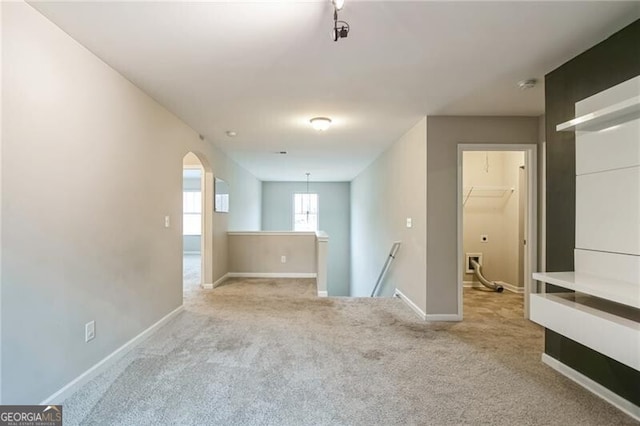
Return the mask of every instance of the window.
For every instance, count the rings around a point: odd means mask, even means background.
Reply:
[[[294,196],[294,231],[317,231],[318,227],[318,194],[296,193]]]
[[[183,235],[201,235],[201,225],[202,221],[201,217],[202,209],[202,200],[200,191],[183,191]]]

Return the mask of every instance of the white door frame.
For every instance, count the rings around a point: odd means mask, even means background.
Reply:
[[[458,144],[457,157],[458,161],[457,192],[457,261],[458,283],[458,317],[463,320],[463,290],[464,270],[463,265],[464,259],[463,236],[463,185],[462,178],[463,152],[468,151],[517,151],[524,152],[527,181],[527,213],[525,238],[527,242],[525,247],[524,284],[524,317],[529,319],[529,302],[531,292],[535,292],[533,284],[532,273],[537,271],[537,248],[538,244],[537,237],[537,148],[537,144]]]

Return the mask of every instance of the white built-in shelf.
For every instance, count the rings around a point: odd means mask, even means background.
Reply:
[[[629,319],[586,304],[573,294],[561,293],[548,293],[546,294],[532,294],[530,301],[530,316],[531,320],[541,325],[635,369],[640,371],[640,323]]]
[[[632,120],[640,118],[640,96],[636,96],[613,105],[600,109],[557,125],[556,131],[598,131]]]
[[[606,279],[592,275],[574,272],[548,272],[544,273],[533,273],[533,279],[596,297],[636,308],[640,308],[640,284],[636,283]]]

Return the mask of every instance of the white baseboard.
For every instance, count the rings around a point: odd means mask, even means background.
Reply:
[[[496,281],[497,284],[501,285],[504,289],[514,293],[520,294],[524,294],[524,288],[518,287],[514,285],[501,281]],[[463,281],[463,288],[486,288],[480,282],[474,281]]]
[[[398,297],[414,311],[422,320],[426,320],[426,315],[418,306],[399,290],[396,287],[394,295]]]
[[[145,330],[130,340],[76,378],[64,386],[56,392],[42,401],[40,405],[58,404],[67,398],[78,390],[85,384],[106,370],[122,358],[136,346],[151,335],[168,322],[185,308],[181,305]]]
[[[425,319],[426,321],[439,322],[455,322],[462,321],[462,319],[460,315],[456,314],[427,314]]]
[[[286,273],[282,272],[278,273],[266,273],[230,272],[226,275],[229,277],[254,278],[317,278],[317,273]]]
[[[215,288],[219,286],[229,278],[229,273],[226,273],[212,284],[212,288]]]
[[[542,362],[586,389],[640,422],[640,407],[623,398],[596,382],[584,375],[545,353],[542,353]]]
[[[210,283],[203,283],[202,285],[201,283],[201,288],[207,290],[213,289],[214,288],[214,284]]]
[[[328,292],[326,291],[318,291],[318,297],[328,297]]]

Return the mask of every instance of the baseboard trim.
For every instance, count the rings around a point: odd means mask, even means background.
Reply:
[[[282,273],[284,272],[276,273],[266,273],[230,272],[226,275],[229,277],[252,278],[317,278],[317,273]]]
[[[399,298],[410,308],[423,320],[426,320],[426,314],[412,301],[398,289],[396,287],[394,295]]]
[[[610,390],[556,359],[544,353],[542,355],[542,362],[604,400],[636,420],[640,421],[640,407],[621,397]]]
[[[326,291],[318,291],[318,297],[328,297],[328,292]]]
[[[219,286],[226,281],[229,277],[229,273],[226,273],[212,284],[212,288],[215,288]]]
[[[435,322],[457,322],[462,321],[462,319],[460,315],[456,314],[427,314],[426,317],[426,321]]]
[[[122,358],[136,346],[149,337],[160,328],[167,323],[183,310],[185,306],[181,305],[117,349],[56,392],[42,401],[39,405],[47,405],[60,403],[78,390],[85,384],[106,370]]]
[[[203,283],[202,285],[201,283],[201,288],[207,290],[213,289],[214,288],[214,284],[210,283]]]

